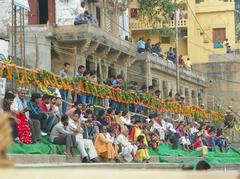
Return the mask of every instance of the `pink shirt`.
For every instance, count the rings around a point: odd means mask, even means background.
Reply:
[[[76,110],[76,108],[74,107],[70,109],[69,109],[65,114],[70,117],[71,115],[72,117],[72,115]]]
[[[46,104],[42,101],[40,101],[39,105],[43,112],[47,112],[45,113],[49,112],[49,111]]]

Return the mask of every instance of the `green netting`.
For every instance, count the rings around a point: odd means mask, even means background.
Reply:
[[[194,165],[197,163],[193,161],[192,162],[192,157],[200,157],[202,156],[201,152],[194,151],[190,152],[184,152],[180,146],[179,149],[175,150],[171,149],[171,146],[167,145],[160,145],[159,147],[159,151],[157,152],[150,150],[150,155],[153,156],[159,156],[160,163],[161,162],[167,162],[171,163],[173,161],[169,161],[166,157],[189,157],[189,159],[182,159],[184,160],[179,159],[175,162],[180,163],[190,163]],[[209,154],[207,158],[207,162],[208,162],[211,164],[240,164],[240,154],[237,150],[233,149],[229,149],[229,151],[227,152],[221,152],[218,150],[215,152],[209,152]]]
[[[50,142],[48,138],[49,137],[44,137],[39,144],[22,145],[18,144],[12,144],[11,148],[8,151],[9,154],[63,154],[67,148],[63,145],[55,145]],[[153,156],[159,156],[159,161],[162,162],[167,162],[171,163],[173,161],[169,161],[166,157],[168,156],[175,157],[189,157],[189,159],[185,159],[181,160],[179,159],[175,162],[180,163],[190,163],[194,165],[197,163],[193,161],[192,160],[193,157],[201,157],[201,152],[194,151],[190,152],[184,152],[180,146],[178,150],[172,150],[171,146],[163,144],[159,146],[159,151],[157,152],[150,150],[150,155]],[[240,154],[237,150],[233,149],[229,149],[229,151],[227,152],[221,152],[218,150],[215,152],[209,152],[209,154],[207,158],[207,161],[211,164],[240,164]],[[75,150],[76,154],[79,154],[79,151],[76,147]]]
[[[18,144],[13,143],[9,150],[8,151],[9,154],[62,154],[66,151],[66,147],[63,145],[55,145],[50,142],[48,137],[44,137],[41,139],[41,143],[37,144],[30,144],[26,145]],[[78,154],[80,153],[78,149],[76,147],[75,149],[75,153]]]

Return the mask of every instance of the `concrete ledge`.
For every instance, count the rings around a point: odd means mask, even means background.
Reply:
[[[16,154],[14,155],[9,155],[10,159],[14,162],[16,167],[19,168],[62,168],[73,168],[71,167],[78,168],[111,168],[134,169],[181,169],[182,166],[184,162],[190,163],[189,162],[189,161],[193,162],[197,162],[201,160],[201,157],[167,157],[169,156],[163,157],[169,162],[167,163],[160,163],[159,160],[159,156],[152,156],[150,163],[111,163],[107,162],[97,163],[81,163],[81,157],[77,156],[69,160],[63,155],[38,155]],[[224,165],[218,164],[220,165],[212,165],[212,169],[221,170],[240,170],[240,165],[238,164],[222,164]],[[180,163],[176,163],[180,161],[182,162]]]

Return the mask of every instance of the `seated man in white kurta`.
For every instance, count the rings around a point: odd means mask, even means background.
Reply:
[[[124,127],[123,129],[122,127],[122,132],[117,138],[116,143],[120,146],[121,150],[120,155],[122,155],[122,156],[127,162],[131,162],[132,160],[136,161],[136,157],[137,147],[134,145],[133,145],[130,143],[128,138],[129,132],[128,128]]]
[[[81,111],[80,110],[76,110],[71,117],[71,118],[69,121],[69,130],[73,132],[76,136],[77,146],[80,151],[81,154],[83,159],[82,162],[86,163],[91,162],[98,162],[97,155],[95,148],[92,141],[93,140],[85,139],[83,137],[84,130],[81,127],[80,119],[81,113]],[[88,150],[88,154],[87,152]]]

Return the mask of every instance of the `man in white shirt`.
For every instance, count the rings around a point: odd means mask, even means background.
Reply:
[[[132,160],[136,160],[136,158],[137,146],[133,145],[129,142],[128,135],[129,135],[129,131],[125,126],[122,130],[122,133],[117,137],[116,142],[119,146],[121,148],[121,152],[120,155],[122,155],[122,156],[127,162],[131,162]]]
[[[68,126],[70,131],[75,134],[77,143],[77,146],[80,151],[81,155],[83,159],[82,160],[83,163],[88,163],[90,158],[91,163],[92,162],[98,162],[97,155],[95,148],[93,144],[92,140],[86,139],[83,138],[83,135],[84,131],[82,127],[81,126],[80,120],[81,112],[80,110],[76,110],[71,117],[71,118],[69,121],[69,126]],[[87,152],[88,150],[88,154]]]
[[[81,2],[81,5],[78,10],[78,15],[83,15],[84,13],[87,9],[85,5],[85,2]]]

